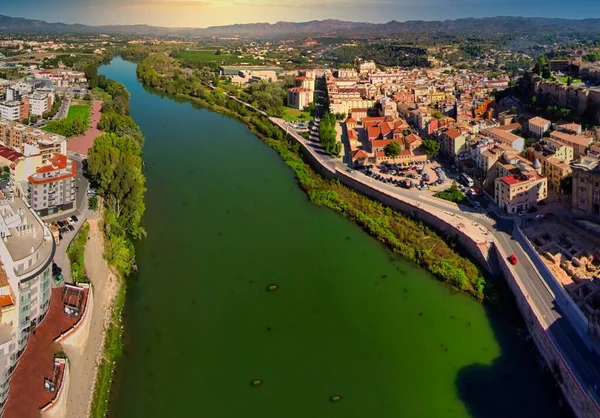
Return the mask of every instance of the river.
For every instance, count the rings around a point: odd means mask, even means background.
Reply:
[[[474,417],[557,417],[556,393],[538,368],[531,346],[517,336],[513,326],[466,296],[454,294],[421,269],[394,256],[356,226],[329,210],[313,206],[296,184],[291,170],[241,123],[221,115],[151,93],[137,81],[134,64],[116,58],[99,73],[124,84],[131,94],[131,113],[145,135],[144,160],[148,163],[146,209],[143,223],[149,236],[137,245],[138,276],[130,278],[125,312],[125,352],[120,361],[109,413],[111,417],[301,418]],[[274,292],[265,291],[272,282],[280,287]],[[331,395],[342,395],[341,402],[330,402]],[[252,387],[251,380],[260,379],[263,385]]]

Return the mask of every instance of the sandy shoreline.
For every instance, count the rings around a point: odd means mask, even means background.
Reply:
[[[90,223],[89,238],[84,255],[86,271],[92,284],[94,293],[93,302],[89,305],[91,312],[89,331],[64,340],[61,345],[70,363],[69,390],[62,396],[67,396],[66,409],[53,414],[42,414],[42,416],[57,418],[80,418],[89,416],[92,398],[97,375],[97,365],[102,356],[105,337],[105,329],[110,319],[110,308],[119,288],[118,280],[110,270],[104,256],[104,237],[100,225],[102,214],[98,212],[90,212],[89,223]]]

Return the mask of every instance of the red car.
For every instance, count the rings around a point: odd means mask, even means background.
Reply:
[[[516,265],[518,262],[516,256],[513,254],[511,254],[508,258],[511,263],[511,264]]]

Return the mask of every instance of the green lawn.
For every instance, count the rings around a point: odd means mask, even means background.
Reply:
[[[247,64],[252,65],[258,65],[265,64],[266,61],[256,60],[251,57],[246,57],[238,58],[238,56],[229,54],[223,54],[217,55],[216,50],[206,49],[201,50],[184,51],[174,54],[174,58],[183,61],[189,61],[199,63],[217,63],[223,65]]]
[[[573,77],[571,79],[572,84],[577,84],[582,82],[581,78]],[[559,80],[564,83],[567,83],[568,77],[569,76],[562,76],[564,77],[560,77]]]
[[[75,119],[78,119],[82,121],[87,129],[89,120],[90,112],[90,104],[87,102],[81,101],[76,104],[72,104],[69,109],[67,117],[67,120],[71,121]]]
[[[287,107],[283,107],[283,114],[282,118],[286,121],[290,122],[295,121],[308,121],[312,119],[309,112],[301,111],[293,108]]]

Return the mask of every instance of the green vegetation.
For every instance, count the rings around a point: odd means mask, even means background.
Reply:
[[[366,60],[372,60],[377,64],[384,66],[417,67],[429,67],[430,64],[427,58],[427,49],[410,46],[394,41],[377,41],[371,43],[355,45],[356,46],[342,46],[326,53],[327,57],[333,60],[337,63],[353,63],[358,56]]]
[[[107,93],[103,90],[97,87],[94,87],[92,91],[92,97],[98,100],[106,101],[108,100],[112,100],[112,97]]]
[[[53,58],[45,57],[40,67],[46,69],[58,68],[58,64],[61,63],[65,66],[72,68],[86,56],[71,54],[64,54],[56,56]]]
[[[94,211],[98,210],[99,206],[99,200],[97,196],[91,196],[88,200],[88,206],[90,210]]]
[[[463,203],[466,199],[465,195],[460,191],[455,182],[454,181],[450,188],[439,192],[434,195],[437,197],[451,202],[458,203]]]
[[[391,158],[395,160],[400,154],[401,150],[399,143],[394,141],[388,144],[384,147],[384,153],[386,157]]]
[[[55,120],[51,121],[42,128],[45,132],[50,132],[65,136],[67,138],[83,134],[85,131],[85,126],[83,122],[79,119],[72,119],[64,118],[66,119]]]
[[[122,335],[123,331],[122,322],[122,313],[125,302],[126,290],[126,286],[125,281],[118,277],[120,282],[119,289],[110,309],[110,321],[105,331],[105,338],[102,356],[96,372],[96,380],[92,398],[91,415],[92,418],[105,418],[108,410],[108,403],[110,395],[110,390],[116,362],[122,353]]]
[[[122,351],[122,330],[121,317],[124,304],[126,287],[123,278],[130,274],[135,267],[134,239],[140,239],[146,234],[140,223],[145,209],[144,199],[145,187],[145,179],[142,172],[142,147],[144,139],[140,129],[129,115],[129,94],[123,85],[96,74],[97,66],[93,66],[86,67],[93,81],[91,86],[104,92],[112,98],[103,103],[103,114],[100,123],[106,132],[95,140],[87,159],[87,170],[92,184],[103,199],[105,208],[103,226],[105,241],[105,257],[112,268],[118,273],[117,278],[120,282],[119,291],[111,307],[111,320],[107,327],[102,359],[98,367],[97,378],[93,394],[91,417],[105,417],[107,410],[115,364]]]
[[[566,85],[577,84],[582,83],[582,79],[578,77],[564,76],[558,78],[562,82],[568,84]]]
[[[0,167],[0,179],[5,180],[9,179],[10,177],[10,167],[8,166],[2,166],[4,167]]]
[[[306,121],[311,120],[311,116],[309,112],[301,111],[300,110],[288,107],[283,107],[283,113],[282,118],[285,120],[290,122],[295,121]]]
[[[174,58],[189,66],[195,67],[199,65],[207,65],[213,67],[223,65],[262,65],[269,64],[269,62],[265,63],[266,61],[240,55],[236,55],[224,52],[222,49],[204,49],[202,50],[194,50],[177,52],[173,54]]]
[[[421,147],[423,151],[427,154],[427,156],[431,159],[435,158],[439,153],[440,149],[440,143],[437,141],[433,139],[423,139]]]
[[[337,122],[335,116],[329,112],[326,112],[320,122],[319,129],[320,142],[325,152],[331,156],[339,156],[341,152],[342,144],[337,141],[337,134],[335,128]]]
[[[77,119],[81,121],[87,130],[89,124],[89,120],[91,108],[89,102],[83,101],[79,101],[78,104],[72,104],[69,108],[68,114],[67,116],[67,120],[73,121]]]
[[[85,222],[76,236],[69,246],[67,252],[71,265],[71,270],[73,281],[76,283],[88,282],[88,280],[85,272],[84,257],[85,244],[87,243],[89,231],[89,223]]]
[[[479,300],[483,300],[485,281],[478,268],[469,260],[461,256],[452,248],[448,237],[441,237],[420,222],[412,220],[399,213],[344,186],[337,181],[327,180],[320,176],[305,163],[299,153],[299,145],[293,140],[286,140],[283,131],[271,123],[267,118],[250,112],[234,100],[226,98],[222,93],[202,87],[198,81],[191,77],[187,84],[180,89],[188,94],[177,93],[173,96],[204,106],[237,119],[248,125],[256,135],[279,154],[284,161],[294,172],[300,186],[314,203],[332,209],[361,226],[367,232],[389,247],[393,252],[426,268],[440,280],[453,288],[473,296]],[[153,66],[154,58],[150,57],[143,60],[138,67],[138,77],[146,84],[153,82],[153,87],[163,91],[172,90],[171,84],[173,80],[165,77]],[[335,123],[335,119],[331,114],[325,114],[330,126]],[[164,61],[160,60],[160,65],[165,65]]]

